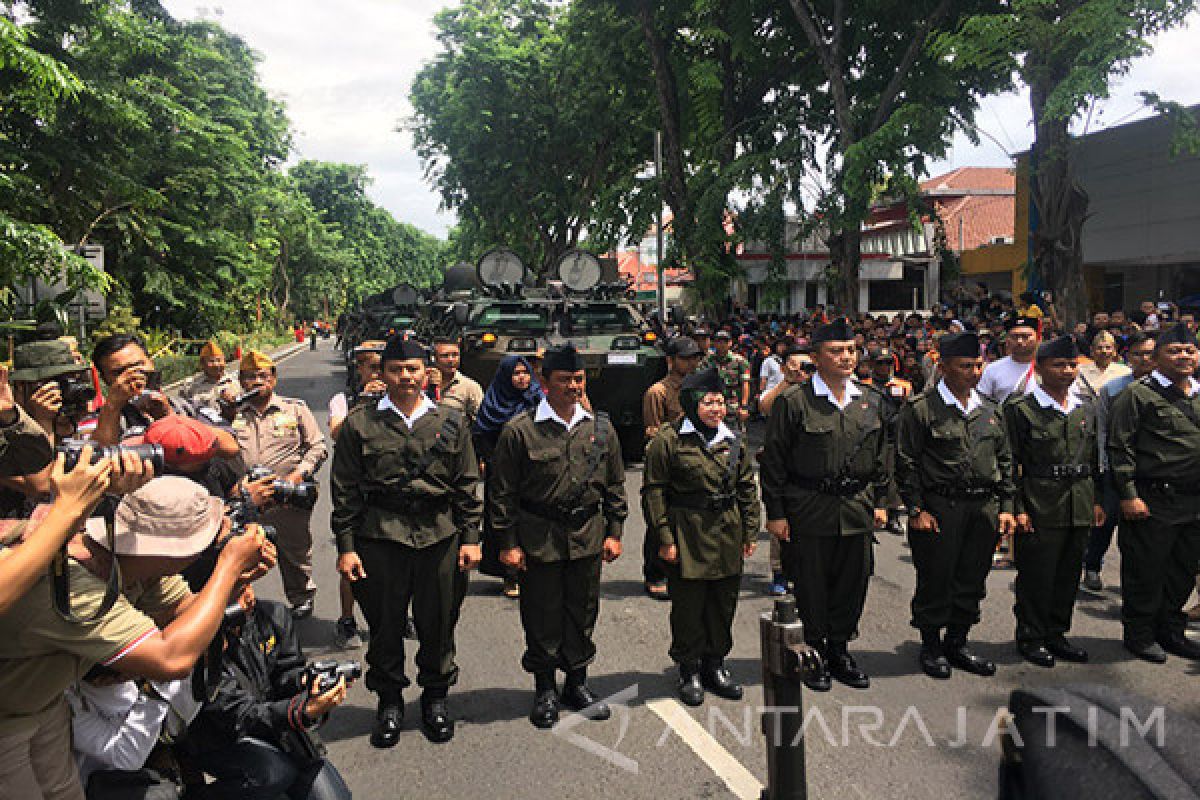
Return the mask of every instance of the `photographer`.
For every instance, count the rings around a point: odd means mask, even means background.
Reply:
[[[223,504],[186,479],[171,476],[155,479],[121,500],[109,532],[106,525],[92,525],[68,542],[61,582],[46,574],[0,618],[0,695],[6,699],[0,710],[0,799],[81,798],[78,774],[71,757],[69,712],[62,692],[97,663],[128,676],[165,680],[186,677],[218,631],[225,606],[238,585],[264,574],[275,561],[274,549],[259,530],[229,539],[218,559],[211,579],[199,594],[191,594],[177,573],[209,547],[228,522],[223,515]],[[57,591],[63,603],[51,602]]]
[[[42,429],[52,444],[75,433],[81,419],[88,414],[90,404],[96,394],[88,375],[89,364],[79,363],[69,345],[61,340],[31,342],[17,346],[14,351],[14,368],[9,377],[16,401]]]
[[[190,410],[185,404],[170,399],[161,391],[161,377],[140,338],[133,334],[116,334],[97,341],[92,357],[107,390],[106,403],[98,412],[96,427],[90,438],[102,444],[115,444],[131,432],[145,430],[154,420],[176,413],[190,416]]]
[[[190,730],[189,744],[203,770],[217,779],[208,789],[223,800],[286,797],[296,800],[338,800],[351,796],[336,768],[325,757],[312,729],[346,698],[347,681],[343,678],[321,693],[316,678],[305,684],[305,662],[288,608],[280,603],[257,601],[252,587],[246,586],[226,615],[223,631],[225,649],[220,676],[216,688]]]

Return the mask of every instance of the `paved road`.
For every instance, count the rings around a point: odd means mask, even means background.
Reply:
[[[765,781],[765,749],[755,712],[763,703],[759,676],[757,618],[771,606],[763,592],[768,572],[765,541],[748,565],[735,630],[735,648],[729,663],[735,676],[748,686],[743,703],[709,699],[700,710],[684,709],[673,701],[674,672],[667,656],[669,606],[642,595],[640,579],[640,546],[644,529],[636,511],[625,529],[625,556],[605,568],[592,684],[602,695],[621,695],[626,706],[605,723],[569,717],[557,732],[538,732],[526,721],[532,686],[518,664],[523,645],[516,603],[500,595],[498,580],[474,577],[457,635],[461,680],[451,695],[451,711],[458,721],[457,735],[449,745],[431,745],[418,731],[416,689],[409,692],[404,734],[395,750],[377,752],[366,742],[374,711],[373,697],[359,684],[323,730],[331,755],[360,799],[430,796],[456,799],[593,798],[612,795],[634,799],[752,797],[755,781]],[[1195,679],[1200,670],[1174,657],[1161,668],[1130,660],[1119,644],[1118,595],[1113,589],[1081,596],[1073,639],[1092,653],[1092,664],[1045,670],[1022,663],[1012,646],[1012,571],[994,571],[977,636],[979,651],[999,663],[999,675],[989,680],[959,674],[943,683],[915,674],[917,645],[907,619],[915,574],[903,539],[882,534],[860,638],[852,648],[874,683],[866,692],[838,686],[824,696],[806,692],[805,703],[814,710],[806,742],[811,798],[994,797],[1000,744],[988,732],[1013,687],[1097,682],[1135,690],[1195,717],[1200,711]],[[309,656],[332,653],[333,623],[337,615],[335,551],[328,527],[328,493],[315,511],[317,613],[300,628]],[[280,365],[280,394],[304,397],[324,425],[327,399],[342,387],[338,356],[324,341],[317,353],[302,351]],[[665,697],[668,711],[685,711],[699,726],[669,725],[657,711]],[[626,490],[635,499],[641,483],[640,467],[627,471]],[[263,596],[280,597],[279,579],[271,575],[260,583]],[[1103,577],[1110,586],[1118,581],[1115,547]]]

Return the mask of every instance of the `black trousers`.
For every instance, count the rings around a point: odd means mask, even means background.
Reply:
[[[1134,522],[1122,519],[1118,531],[1118,545],[1121,555],[1121,583],[1123,602],[1121,614],[1125,641],[1138,646],[1147,645],[1164,634],[1183,634],[1188,621],[1182,609],[1194,587],[1200,549],[1200,521],[1172,525],[1152,516],[1148,519]]]
[[[1070,628],[1084,555],[1091,531],[1089,527],[1052,527],[1039,525],[1035,517],[1033,533],[1016,533],[1014,540],[1014,561],[1017,571],[1015,591],[1016,640],[1041,642],[1048,638],[1065,634]]]
[[[1112,538],[1119,521],[1119,497],[1110,473],[1105,473],[1100,482],[1101,488],[1102,505],[1105,515],[1105,524],[1092,528],[1084,558],[1084,569],[1097,572],[1102,570],[1104,557],[1110,547]]]
[[[542,563],[527,561],[527,568],[519,574],[520,588],[519,609],[526,640],[526,649],[521,666],[529,673],[551,672],[558,669],[568,672],[584,668],[594,660],[596,650],[592,638],[599,607],[599,588],[602,560],[599,554],[585,558]]]
[[[224,750],[205,753],[199,757],[199,765],[216,779],[208,788],[208,792],[225,800],[273,800],[286,797],[290,800],[350,800],[351,793],[340,774],[328,760],[302,765],[277,747],[259,739],[241,738]]]
[[[923,630],[953,629],[964,633],[980,620],[980,605],[986,594],[986,580],[991,568],[993,555],[999,536],[997,532],[997,503],[993,500],[961,500],[929,496],[927,500],[928,510],[937,520],[940,532],[916,532],[909,528],[908,537],[916,570],[916,588],[911,606],[913,627]]]
[[[732,627],[737,606],[741,575],[709,580],[684,579],[677,566],[668,565],[666,572],[671,601],[670,619],[671,639],[669,655],[675,663],[713,662],[723,660],[733,648]]]
[[[405,674],[404,634],[410,605],[419,645],[415,658],[418,685],[430,689],[444,689],[456,683],[458,671],[455,661],[454,633],[467,586],[467,575],[458,569],[459,536],[455,535],[425,548],[414,548],[392,541],[355,537],[355,547],[368,577],[352,584],[355,597],[364,613],[370,632],[367,659],[366,688],[382,695],[398,693],[410,683]]]
[[[785,553],[784,564],[793,583],[793,590],[806,641],[815,646],[828,641],[844,643],[855,637],[865,603],[868,582],[872,569],[872,539],[869,533],[844,536],[793,536],[783,547]],[[793,532],[803,529],[800,520],[793,518],[788,521]]]

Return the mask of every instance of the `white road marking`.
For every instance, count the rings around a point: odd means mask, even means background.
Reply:
[[[646,706],[666,722],[674,731],[726,785],[733,795],[741,800],[760,800],[764,785],[739,762],[698,722],[690,715],[678,701],[668,698],[659,698],[647,702]]]

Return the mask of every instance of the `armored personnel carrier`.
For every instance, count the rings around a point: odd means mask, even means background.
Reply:
[[[626,283],[618,280],[614,263],[607,266],[589,252],[571,251],[558,264],[557,280],[548,281],[544,287],[532,287],[532,277],[516,254],[508,249],[496,249],[486,253],[477,266],[478,288],[444,293],[445,309],[430,308],[432,313],[452,322],[463,343],[462,371],[486,387],[491,380],[501,359],[508,354],[534,355],[548,347],[571,341],[583,357],[587,374],[587,392],[593,408],[608,413],[621,439],[623,453],[629,461],[640,458],[643,449],[642,398],[646,389],[666,373],[665,358],[654,333],[637,307],[628,299]]]

